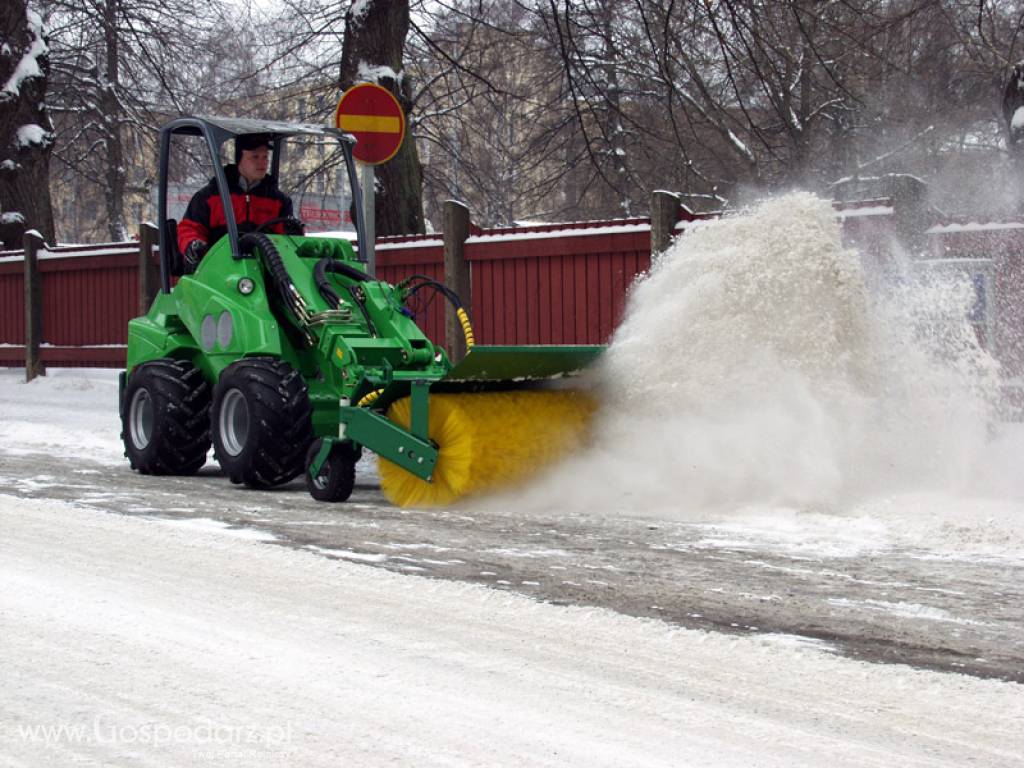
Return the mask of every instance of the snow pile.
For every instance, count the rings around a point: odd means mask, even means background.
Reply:
[[[676,520],[703,520],[727,512],[788,508],[811,514],[862,515],[864,504],[899,495],[996,492],[1005,498],[1022,498],[1019,472],[1000,473],[1020,451],[991,440],[989,430],[998,394],[998,366],[979,346],[966,318],[974,298],[972,286],[952,276],[924,283],[866,275],[856,252],[844,248],[831,204],[803,192],[765,202],[749,214],[693,226],[632,291],[625,318],[595,375],[604,397],[592,451],[572,460],[527,495],[526,504],[542,503],[556,492],[577,509],[662,515]],[[1012,504],[1016,519],[1008,522],[1024,549],[1024,515]],[[896,286],[886,296],[870,295],[867,284]]]

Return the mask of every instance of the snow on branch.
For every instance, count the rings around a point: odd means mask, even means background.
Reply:
[[[908,147],[912,146],[921,138],[934,130],[934,125],[929,125],[906,141],[894,148],[870,160],[856,164],[858,172],[888,159],[901,152]]]
[[[404,77],[404,73],[400,73],[389,67],[384,65],[372,65],[364,61],[360,61],[357,70],[357,80],[366,82],[370,82],[383,85],[384,81],[389,79],[394,82],[396,86],[400,86]]]
[[[353,29],[362,24],[363,19],[368,11],[370,5],[373,0],[355,0],[352,4],[349,11],[350,24]]]
[[[46,146],[52,143],[53,135],[48,131],[37,124],[28,124],[20,127],[16,133],[15,146],[19,148],[27,148],[33,146]]]
[[[48,49],[42,34],[42,19],[35,11],[27,10],[28,27],[32,34],[32,41],[8,80],[0,91],[0,103],[18,100],[22,86],[25,81],[42,76],[43,72],[39,62],[39,58],[48,54]]]
[[[730,129],[726,129],[729,140],[737,151],[751,164],[756,164],[756,159],[753,153],[747,145]]]

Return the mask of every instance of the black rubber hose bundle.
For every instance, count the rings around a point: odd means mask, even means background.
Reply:
[[[269,272],[271,279],[278,294],[282,300],[291,310],[296,320],[302,323],[302,308],[296,304],[296,292],[288,272],[278,251],[268,236],[258,232],[244,234],[240,239],[240,244],[243,251],[249,253],[254,249],[258,249]]]
[[[463,307],[460,297],[453,291],[443,284],[425,275],[415,274],[403,280],[397,287],[401,290],[408,289],[405,297],[410,298],[423,288],[430,288],[444,296],[452,305],[456,309]],[[412,284],[411,288],[408,287]]]
[[[364,282],[372,280],[369,275],[341,261],[328,257],[320,259],[314,268],[314,278],[319,292],[332,308],[336,308],[340,305],[341,299],[327,276],[327,272],[343,275],[358,282]]]
[[[365,273],[339,260],[328,257],[319,260],[314,268],[314,278],[318,291],[332,309],[337,309],[340,305],[342,300],[327,276],[327,272],[344,275],[357,282],[368,282],[373,279]],[[365,298],[361,289],[356,286],[349,286],[349,291],[354,303],[359,309],[372,336],[377,337],[376,330],[365,304]]]

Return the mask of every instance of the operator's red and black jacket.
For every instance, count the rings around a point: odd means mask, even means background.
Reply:
[[[293,216],[292,201],[278,189],[276,182],[269,174],[248,190],[242,190],[237,165],[227,165],[225,169],[233,209],[239,232],[244,233],[274,218]],[[184,252],[191,241],[200,240],[211,246],[227,233],[226,217],[216,178],[213,178],[193,196],[177,229],[179,249]],[[280,234],[285,230],[282,222],[270,226],[271,231]]]

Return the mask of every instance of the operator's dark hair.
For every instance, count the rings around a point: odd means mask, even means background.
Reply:
[[[235,146],[234,159],[236,164],[240,161],[243,150],[251,150],[263,147],[274,148],[272,135],[264,133],[254,133],[252,134],[241,134],[235,138]]]

